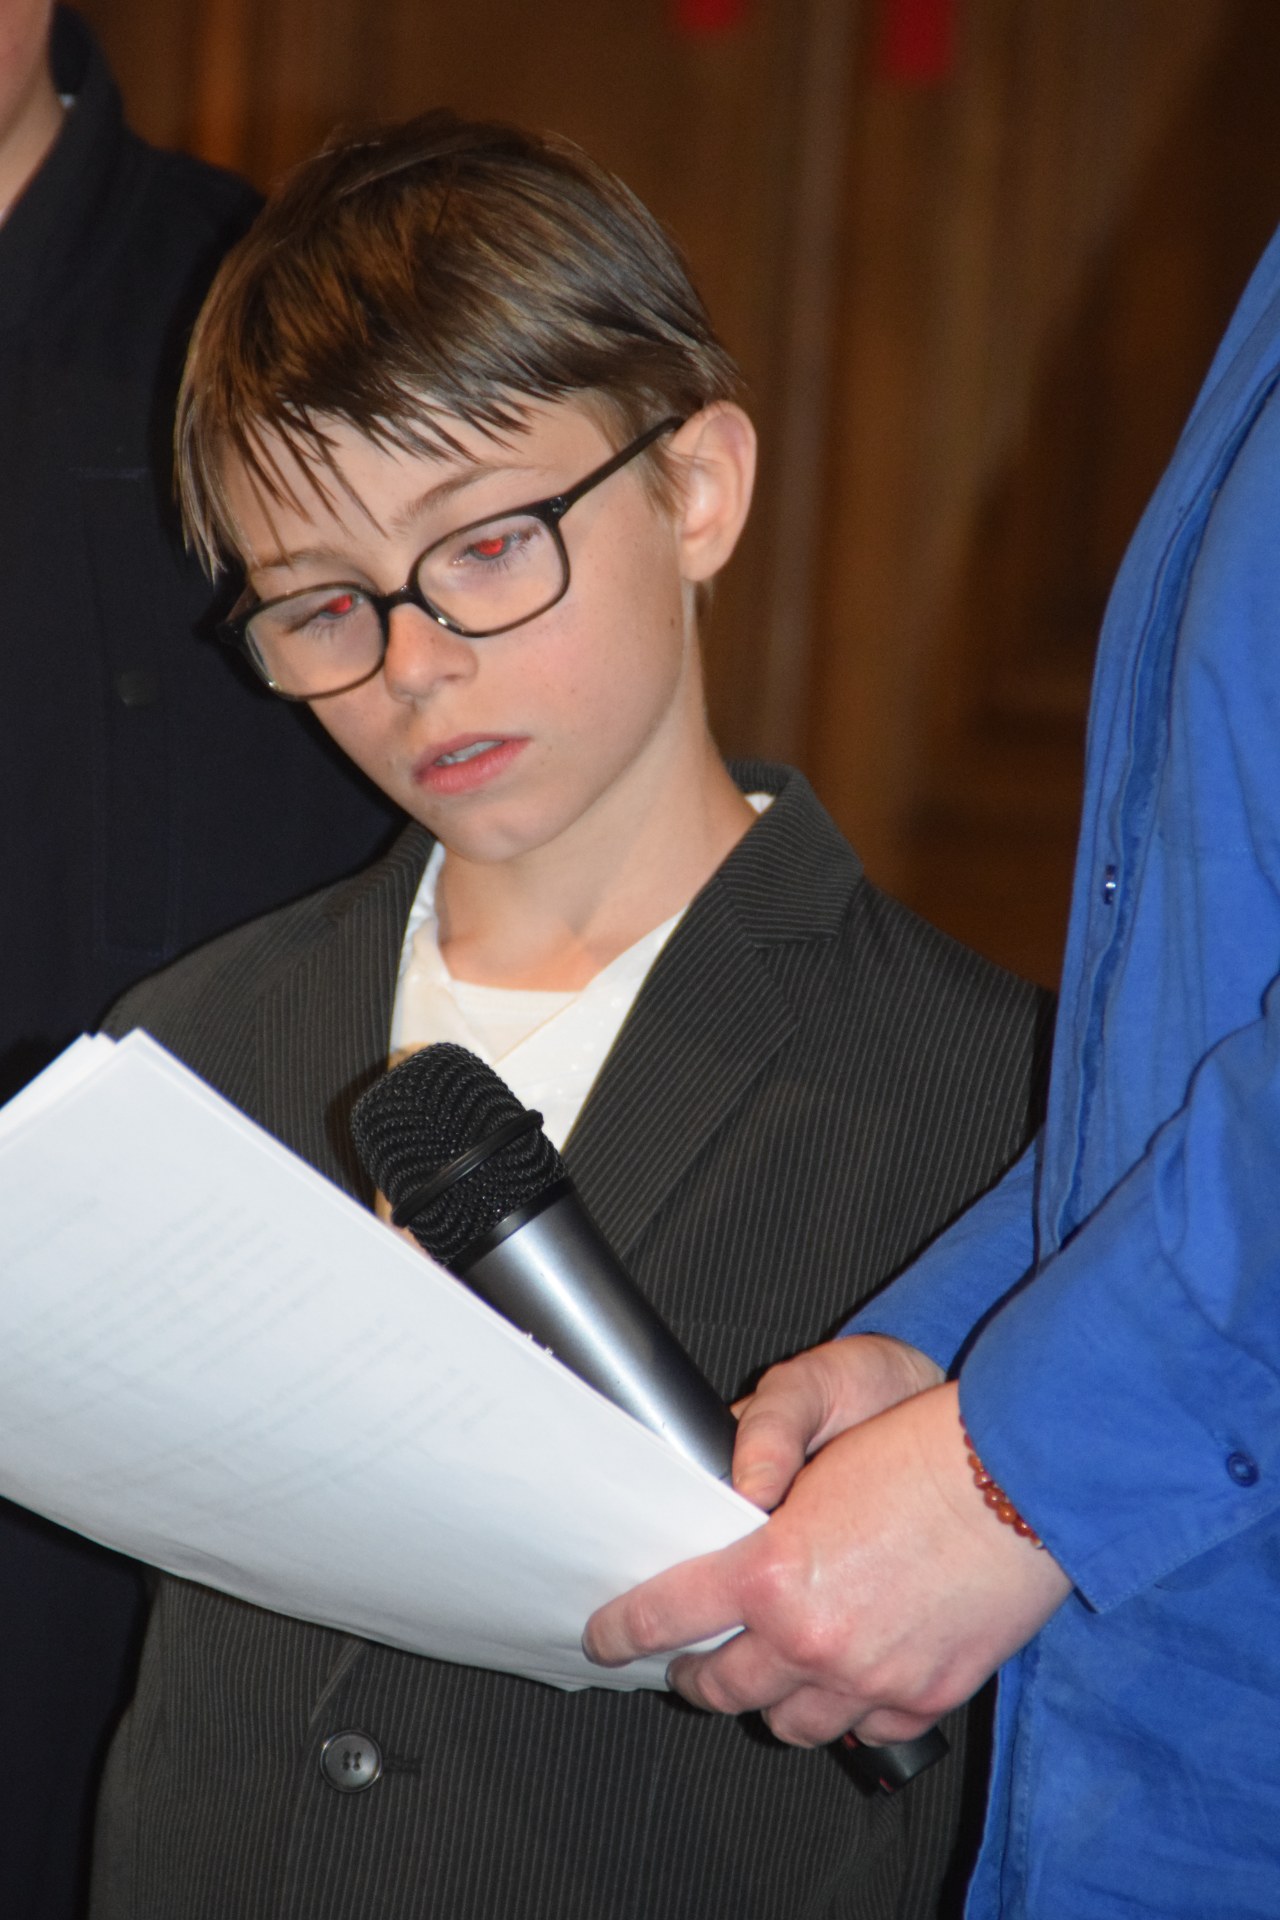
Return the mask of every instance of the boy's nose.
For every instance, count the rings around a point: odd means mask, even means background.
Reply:
[[[441,681],[471,678],[477,670],[473,643],[441,626],[420,609],[407,605],[394,608],[389,615],[387,647],[381,672],[393,697],[410,700],[426,698]]]

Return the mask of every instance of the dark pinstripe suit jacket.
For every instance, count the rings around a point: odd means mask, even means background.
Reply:
[[[866,1800],[830,1753],[782,1750],[757,1726],[702,1717],[664,1696],[560,1693],[518,1679],[434,1663],[276,1616],[180,1581],[164,1579],[154,1606],[136,1701],[113,1747],[100,1815],[95,1920],[327,1920],[544,1916],[549,1920],[729,1920],[846,1915],[879,1920],[930,1915],[953,1840],[959,1765],[951,1761],[891,1802]],[[588,1205],[643,1287],[726,1395],[772,1360],[823,1336],[1013,1158],[1031,1127],[1044,998],[959,948],[875,889],[802,778],[772,769],[742,768],[743,786],[779,788],[779,797],[700,894],[648,979],[571,1137],[567,1158]],[[332,1178],[362,1193],[344,1122],[353,1098],[383,1068],[401,933],[430,841],[415,828],[364,874],[217,941],[131,993],[112,1018],[115,1032],[141,1024]],[[346,1728],[373,1735],[387,1759],[382,1779],[358,1795],[335,1792],[318,1769],[323,1740]]]

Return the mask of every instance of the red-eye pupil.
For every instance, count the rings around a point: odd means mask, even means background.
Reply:
[[[355,603],[355,596],[349,593],[334,596],[328,604],[328,611],[333,614],[343,615],[351,611]]]
[[[504,550],[506,542],[504,536],[492,536],[473,541],[473,550],[483,558],[498,557]]]

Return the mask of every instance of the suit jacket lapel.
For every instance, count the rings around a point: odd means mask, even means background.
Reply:
[[[404,927],[432,840],[423,829],[411,826],[376,865],[326,896],[320,924],[297,957],[263,990],[256,1015],[262,1115],[265,1124],[355,1196],[370,1204],[373,1191],[355,1155],[346,1120],[354,1100],[386,1067],[392,1007]],[[306,1028],[306,1045],[296,1044],[299,1022]]]
[[[695,900],[650,974],[566,1145],[566,1159],[589,1210],[622,1257],[700,1151],[730,1117],[749,1088],[793,1032],[800,1014],[769,962],[769,947],[830,939],[838,928],[860,871],[855,857],[800,776],[748,765],[734,770],[743,791],[775,790],[775,804],[749,832]]]
[[[836,933],[861,874],[856,858],[800,775],[750,764],[734,771],[744,791],[773,790],[775,801],[698,895],[647,979],[566,1146],[566,1158],[588,1207],[619,1254],[625,1254],[664,1199],[793,1031],[799,1016],[768,950],[800,942],[811,948]],[[374,867],[324,897],[312,935],[263,988],[256,1013],[261,1116],[265,1124],[367,1205],[373,1194],[351,1146],[347,1124],[351,1103],[385,1068],[396,977],[405,922],[432,843],[426,831],[411,826]],[[306,1023],[307,1045],[297,1045],[298,1023]]]
[[[720,890],[703,892],[655,964],[566,1145],[566,1160],[586,1204],[615,1250],[623,1256],[663,1199],[793,1029],[796,1016],[770,978]]]

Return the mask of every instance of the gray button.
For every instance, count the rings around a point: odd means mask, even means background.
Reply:
[[[372,1786],[383,1770],[383,1759],[379,1746],[371,1737],[359,1730],[335,1734],[325,1741],[320,1758],[321,1771],[328,1784],[341,1792],[357,1792]]]
[[[121,669],[116,675],[114,683],[117,696],[126,708],[144,708],[157,704],[161,697],[161,686],[159,676],[153,672],[144,668]]]

